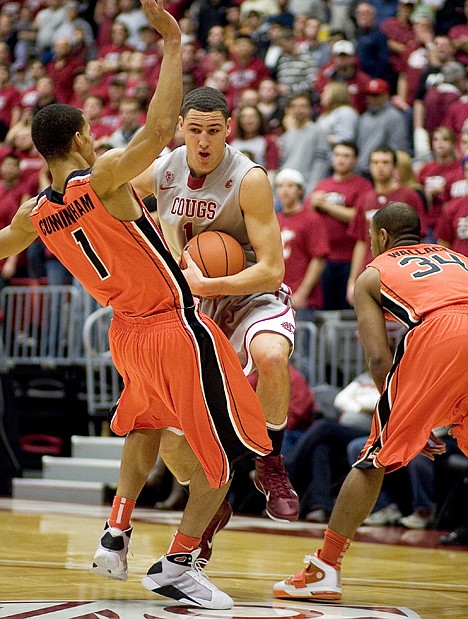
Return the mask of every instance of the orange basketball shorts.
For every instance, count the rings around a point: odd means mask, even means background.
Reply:
[[[110,427],[117,435],[124,435],[136,429],[173,427],[182,431],[202,466],[212,487],[220,487],[230,479],[236,462],[248,455],[265,455],[271,451],[271,443],[267,433],[264,415],[257,397],[244,375],[234,350],[219,328],[207,317],[193,309],[168,312],[148,318],[130,318],[114,315],[109,334],[113,362],[125,383]]]
[[[394,364],[387,378],[387,387],[377,405],[369,438],[354,466],[359,468],[386,467],[389,472],[407,464],[424,448],[433,429],[439,426],[453,426],[452,431],[462,451],[468,456],[468,374],[467,370],[468,348],[468,305],[451,307],[433,312],[418,326],[407,333],[396,351]]]

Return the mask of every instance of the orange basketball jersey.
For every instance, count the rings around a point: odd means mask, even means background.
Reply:
[[[416,326],[427,314],[444,307],[468,302],[468,257],[439,245],[418,244],[404,247],[396,247],[375,258],[367,267],[379,269],[381,280],[381,302],[385,312],[409,328]]]
[[[136,429],[173,427],[182,430],[202,465],[212,487],[219,487],[229,480],[237,461],[253,454],[265,455],[271,448],[260,403],[244,375],[233,348],[217,326],[199,313],[188,285],[146,209],[142,205],[142,217],[133,221],[119,221],[110,215],[90,186],[90,170],[75,171],[66,179],[64,195],[58,194],[49,187],[40,194],[31,218],[45,244],[99,302],[113,307],[115,313],[109,333],[109,340],[112,357],[125,385],[111,425],[114,432],[124,435]]]
[[[142,204],[143,214],[137,221],[120,221],[111,216],[102,204],[90,185],[91,169],[81,171],[75,171],[68,177],[63,195],[55,192],[49,187],[38,196],[37,204],[31,215],[31,220],[45,244],[67,268],[103,306],[111,305],[116,312],[129,316],[149,316],[158,312],[193,306],[193,298],[185,279],[169,251],[152,219]]]

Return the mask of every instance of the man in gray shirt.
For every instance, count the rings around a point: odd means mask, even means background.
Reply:
[[[280,170],[290,168],[298,170],[303,176],[305,180],[305,195],[310,192],[319,180],[327,176],[329,169],[328,146],[325,132],[312,120],[312,105],[308,94],[296,94],[288,102],[285,109],[285,118],[283,122],[286,131],[279,137],[279,143],[281,155]]]
[[[367,102],[367,110],[359,117],[357,143],[358,149],[360,153],[357,166],[357,172],[369,178],[369,169],[370,155],[375,149],[383,146],[395,150],[408,150],[409,146],[406,120],[403,114],[390,103],[389,96],[389,84],[383,79],[370,79],[365,91]]]

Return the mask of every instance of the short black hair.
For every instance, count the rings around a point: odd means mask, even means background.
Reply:
[[[359,153],[356,143],[350,140],[342,140],[342,141],[335,143],[332,148],[332,152],[337,146],[343,146],[353,150],[355,156],[358,157]]]
[[[381,146],[375,147],[370,154],[370,159],[374,153],[378,153],[391,154],[392,156],[393,165],[397,165],[397,156],[396,151],[387,146],[383,145]]]
[[[35,115],[32,125],[32,139],[35,146],[38,151],[47,161],[65,158],[70,153],[73,136],[78,132],[82,132],[85,121],[82,111],[72,106],[64,104],[49,104],[43,108]]]
[[[214,88],[203,86],[190,91],[185,97],[182,104],[181,114],[184,119],[191,109],[202,112],[207,112],[220,111],[226,120],[229,118],[229,109],[226,98],[221,92]]]
[[[419,216],[416,210],[410,205],[404,202],[393,201],[389,203],[377,211],[371,220],[375,230],[385,229],[392,238],[396,239],[414,237],[415,241],[420,242],[421,228],[421,224]]]

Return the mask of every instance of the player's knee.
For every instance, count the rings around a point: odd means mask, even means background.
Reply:
[[[260,375],[268,373],[279,374],[287,372],[288,366],[288,352],[283,345],[273,345],[257,350],[254,359]]]

